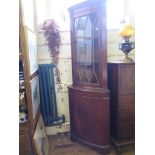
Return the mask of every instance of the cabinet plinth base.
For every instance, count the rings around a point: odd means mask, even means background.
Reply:
[[[71,140],[71,141],[75,142],[76,141],[86,146],[90,147],[95,150],[99,153],[104,154],[102,155],[106,155],[110,153],[110,145],[108,145],[102,146],[87,142],[81,139],[80,139],[77,137],[71,134],[70,136]]]
[[[134,147],[135,143],[135,140],[134,139],[128,140],[123,140],[119,141],[115,140],[112,136],[111,138],[112,144],[113,144],[116,150],[117,154],[117,155],[121,155],[122,148],[130,145],[132,146],[133,145]]]

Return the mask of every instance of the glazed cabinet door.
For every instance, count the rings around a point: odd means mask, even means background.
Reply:
[[[74,42],[74,78],[75,82],[79,83],[94,84],[99,84],[99,55],[98,32],[98,19],[97,12],[93,12],[88,14],[87,14],[74,18],[74,36],[75,41]]]

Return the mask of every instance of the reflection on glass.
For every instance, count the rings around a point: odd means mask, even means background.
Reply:
[[[77,36],[80,37],[84,37],[84,30],[77,30]]]
[[[75,48],[76,54],[75,53],[76,58],[75,63],[75,79],[77,82],[88,83],[98,83],[99,71],[99,67],[98,63],[99,58],[98,51],[98,26],[96,13],[91,13],[91,14],[79,17],[74,20],[75,39],[76,44]]]
[[[78,50],[77,55],[78,63],[81,64],[85,62],[85,46],[84,39],[83,38],[79,38],[78,40],[77,38],[77,52]]]
[[[87,16],[83,16],[79,18],[78,23],[78,27],[76,28],[81,29],[85,29],[85,27],[87,20]]]
[[[89,17],[87,20],[87,23],[85,29],[85,36],[88,37],[93,37],[91,36],[92,34],[91,32],[92,28],[91,21]]]

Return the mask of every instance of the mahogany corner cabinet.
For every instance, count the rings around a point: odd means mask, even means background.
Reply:
[[[92,147],[105,154],[109,153],[110,147],[110,138],[109,134],[110,130],[109,117],[109,91],[107,87],[107,39],[106,16],[106,2],[103,0],[97,0],[95,1],[89,0],[73,6],[69,8],[70,15],[71,29],[71,41],[72,61],[72,65],[73,85],[69,86],[68,85],[69,93],[70,121],[71,125],[71,140],[78,141]]]

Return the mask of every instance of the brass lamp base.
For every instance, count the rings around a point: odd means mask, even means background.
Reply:
[[[124,59],[121,60],[121,62],[128,63],[134,62],[135,61],[131,58],[127,56],[129,55],[125,55]]]

